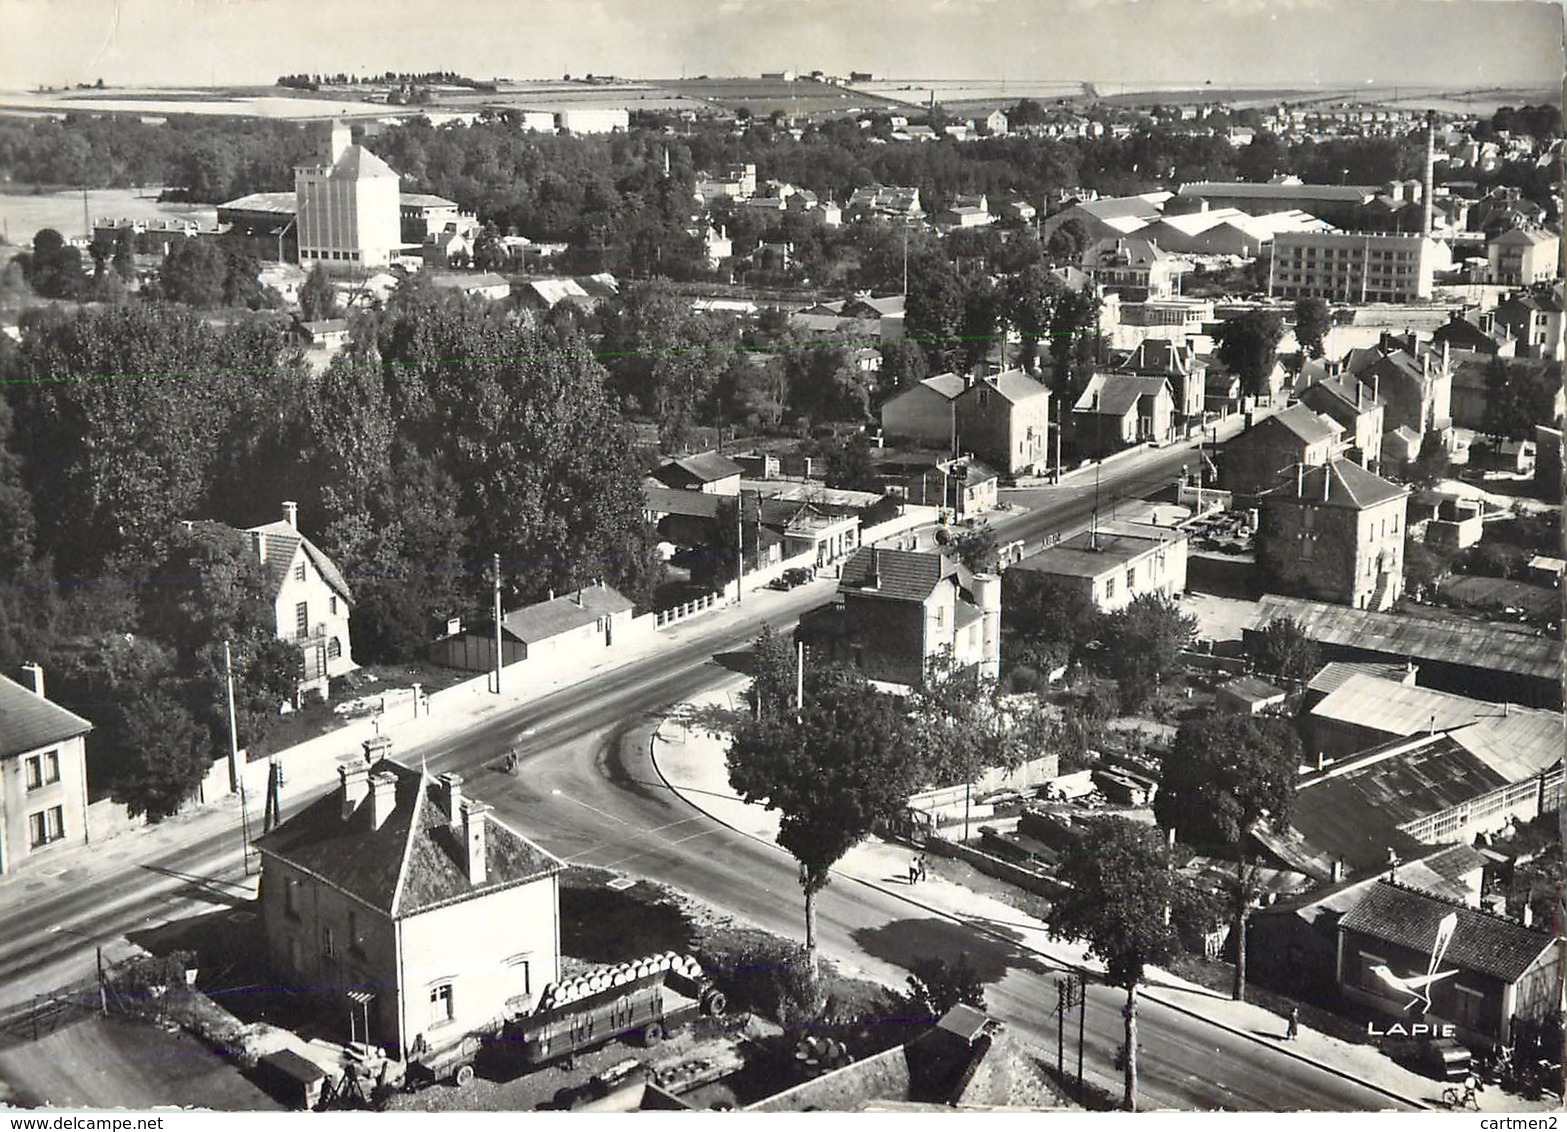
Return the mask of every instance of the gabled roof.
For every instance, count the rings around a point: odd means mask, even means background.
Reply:
[[[1555,947],[1551,934],[1524,927],[1521,923],[1437,898],[1381,880],[1369,890],[1340,923],[1341,931],[1352,931],[1426,954],[1432,950],[1442,921],[1450,915],[1457,915],[1457,925],[1446,948],[1444,964],[1491,976],[1508,983],[1516,981],[1545,953]]]
[[[1049,396],[1048,389],[1019,369],[1009,369],[996,374],[986,376],[978,380],[973,387],[977,389],[987,387],[1013,404],[1017,404],[1027,400]]]
[[[342,816],[342,788],[329,792],[255,842],[261,851],[306,872],[395,919],[546,878],[564,870],[564,863],[492,816],[486,815],[486,879],[478,885],[470,884],[463,854],[465,849],[444,812],[440,785],[420,772],[383,758],[368,769],[372,777],[384,771],[396,776],[395,805],[379,829],[371,829],[369,801],[361,802],[346,821]]]
[[[36,694],[30,689],[4,676],[0,676],[0,758],[5,758],[65,741],[90,731],[94,725],[88,721]]]
[[[1358,416],[1372,412],[1377,408],[1385,405],[1385,400],[1374,393],[1373,389],[1351,376],[1340,375],[1326,378],[1308,386],[1301,391],[1299,399],[1302,404],[1320,413],[1325,413],[1338,419],[1339,415]]]
[[[1282,428],[1293,434],[1302,443],[1308,445],[1335,439],[1342,435],[1343,429],[1338,423],[1305,405],[1297,403],[1253,426],[1257,428]]]
[[[582,588],[569,594],[505,613],[502,619],[503,630],[514,638],[527,644],[536,644],[577,628],[596,623],[600,617],[630,610],[635,605],[613,588],[601,583],[594,586]]]
[[[937,393],[949,401],[955,400],[968,387],[963,377],[955,373],[947,372],[930,376],[922,380],[919,384]]]
[[[1203,366],[1189,345],[1173,342],[1169,340],[1149,338],[1143,341],[1133,350],[1116,363],[1115,368],[1135,372],[1151,372],[1174,375],[1184,375],[1190,372],[1194,366]]]
[[[266,560],[264,565],[269,585],[268,597],[275,598],[286,579],[296,549],[302,546],[306,555],[329,586],[348,602],[352,600],[346,581],[334,563],[307,538],[285,520],[277,521],[246,529],[246,533],[263,533],[266,537]]]
[[[1311,679],[1306,686],[1308,690],[1326,693],[1334,691],[1351,678],[1358,675],[1367,675],[1402,684],[1410,671],[1405,665],[1368,662],[1335,661],[1325,664]]]
[[[1491,243],[1495,245],[1529,247],[1556,241],[1557,237],[1549,233],[1517,227],[1514,227],[1494,238]]]
[[[872,593],[895,600],[924,602],[945,578],[957,576],[961,583],[964,572],[959,563],[938,552],[888,550],[872,547],[861,547],[842,567],[839,593]]]
[[[1155,397],[1168,388],[1168,380],[1162,377],[1145,377],[1119,373],[1094,373],[1082,395],[1073,406],[1073,411],[1120,417],[1131,411],[1143,397],[1151,396]]]
[[[1313,505],[1363,510],[1408,494],[1408,488],[1390,482],[1362,468],[1352,460],[1337,458],[1324,465],[1304,467],[1298,476],[1286,476],[1279,484],[1264,494],[1265,499],[1294,501]]]
[[[664,463],[654,474],[661,480],[677,479],[694,481],[700,483],[710,483],[741,475],[741,466],[728,457],[716,452],[706,452],[693,455],[674,458]]]
[[[721,500],[727,497],[688,489],[669,488],[654,480],[644,485],[643,492],[645,509],[659,514],[708,519],[716,518]]]
[[[381,159],[361,145],[353,144],[347,147],[331,169],[331,178],[336,179],[351,179],[356,180],[385,177],[397,179],[397,174]]]

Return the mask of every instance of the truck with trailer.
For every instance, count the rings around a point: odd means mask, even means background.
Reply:
[[[507,1060],[519,1061],[529,1070],[570,1059],[618,1038],[631,1037],[647,1047],[658,1043],[672,1031],[699,1018],[722,1018],[728,1009],[724,992],[712,985],[694,959],[670,952],[571,978],[545,988],[534,1010],[504,1019],[489,1031],[470,1034],[450,1046],[410,1058],[406,1083],[412,1086],[446,1080],[463,1087],[474,1078],[474,1062],[486,1048]]]

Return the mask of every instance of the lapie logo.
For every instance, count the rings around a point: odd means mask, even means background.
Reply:
[[[1457,969],[1438,970],[1457,925],[1458,915],[1453,911],[1440,921],[1430,955],[1427,972],[1423,975],[1396,976],[1385,964],[1374,965],[1369,969],[1387,985],[1411,997],[1405,1007],[1406,1011],[1414,1010],[1422,1016],[1431,1008],[1431,987],[1439,980],[1457,973]]]

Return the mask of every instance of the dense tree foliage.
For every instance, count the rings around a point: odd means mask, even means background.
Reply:
[[[1090,820],[1060,865],[1056,876],[1070,888],[1067,894],[1054,900],[1047,918],[1053,936],[1086,944],[1091,955],[1105,963],[1107,983],[1126,989],[1127,1001],[1124,1011],[1124,1104],[1129,1111],[1136,1110],[1138,1034],[1137,1027],[1137,993],[1148,966],[1161,963],[1175,950],[1175,934],[1165,919],[1173,899],[1172,871],[1165,844],[1156,830],[1118,816]]]
[[[1312,676],[1321,664],[1319,651],[1297,620],[1288,616],[1271,619],[1262,631],[1254,655],[1254,661],[1259,671],[1288,681],[1303,682]]]
[[[894,700],[849,671],[820,667],[807,672],[804,705],[797,720],[786,716],[744,722],[735,731],[727,755],[730,784],[747,801],[780,812],[778,843],[799,861],[805,900],[807,957],[814,978],[817,960],[816,896],[829,881],[831,868],[883,820],[893,815],[920,784],[918,767],[908,758],[907,721]]]
[[[1170,597],[1156,593],[1144,593],[1135,598],[1129,605],[1105,618],[1101,634],[1106,650],[1107,669],[1117,682],[1123,709],[1135,712],[1152,696],[1162,681],[1178,669],[1179,655],[1196,637],[1197,617],[1182,612]]]
[[[1325,337],[1333,325],[1331,309],[1326,301],[1320,298],[1305,297],[1296,301],[1294,308],[1295,337],[1300,347],[1313,358],[1323,357]]]
[[[1227,320],[1220,325],[1216,334],[1217,358],[1240,378],[1243,392],[1248,396],[1266,396],[1269,391],[1269,380],[1277,360],[1276,348],[1283,334],[1282,323],[1278,315],[1267,311],[1253,310]]]
[[[1494,358],[1489,362],[1485,375],[1486,396],[1483,423],[1485,433],[1494,438],[1519,439],[1533,438],[1535,425],[1550,424],[1556,422],[1556,399],[1561,393],[1561,375],[1559,367],[1549,361],[1520,361],[1509,359]]]
[[[1232,714],[1207,717],[1182,724],[1162,764],[1159,788],[1154,799],[1154,814],[1161,828],[1173,830],[1186,843],[1229,845],[1236,856],[1233,935],[1238,951],[1233,995],[1237,1001],[1244,997],[1246,961],[1246,924],[1252,893],[1250,830],[1260,823],[1279,830],[1287,825],[1294,800],[1296,780],[1303,753],[1299,737],[1287,721]]]

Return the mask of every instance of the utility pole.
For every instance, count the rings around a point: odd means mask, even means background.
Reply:
[[[744,503],[743,490],[736,495],[737,523],[737,580],[736,605],[743,604],[744,548],[744,524],[743,517]]]
[[[230,642],[224,641],[225,680],[230,742],[228,761],[231,794],[240,790],[240,780],[238,762],[237,726]]]
[[[501,692],[502,646],[502,611],[500,555],[497,553],[492,556],[494,575],[495,658],[495,692],[498,696]]]
[[[796,704],[797,715],[803,711],[803,679],[805,647],[803,641],[797,641]]]

